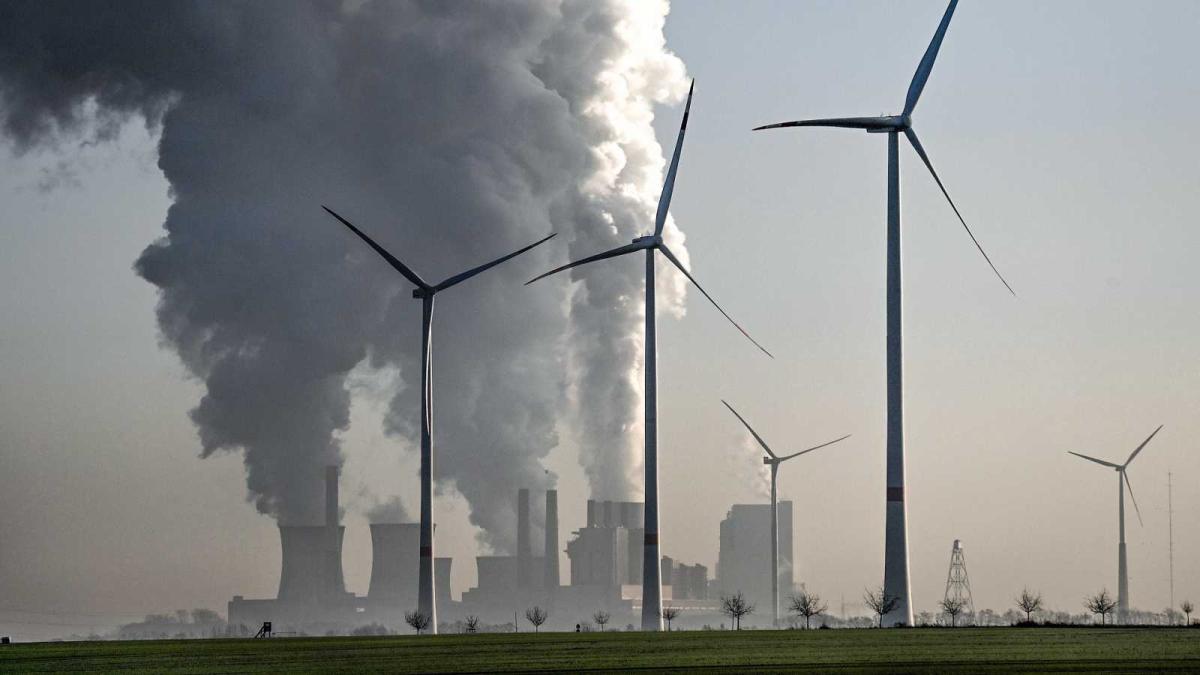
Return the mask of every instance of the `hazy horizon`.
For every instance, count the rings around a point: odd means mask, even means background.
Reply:
[[[1200,88],[1188,71],[1200,10],[1196,3],[1037,2],[960,3],[913,124],[966,220],[1017,293],[1013,299],[988,269],[912,151],[900,150],[903,190],[907,489],[913,609],[933,611],[943,592],[952,541],[962,539],[977,607],[1005,611],[1023,586],[1042,590],[1049,608],[1080,613],[1084,594],[1116,587],[1116,504],[1111,471],[1067,455],[1069,449],[1119,463],[1160,424],[1166,425],[1128,471],[1145,524],[1127,512],[1131,606],[1158,612],[1168,604],[1167,472],[1174,474],[1175,601],[1200,598],[1200,546],[1187,524],[1200,516],[1200,460],[1190,440],[1200,433],[1195,301],[1200,285],[1190,254],[1200,247],[1194,154]],[[686,238],[692,268],[707,290],[777,358],[764,358],[692,290],[682,318],[659,312],[660,480],[663,554],[716,571],[718,524],[731,504],[766,501],[760,456],[719,401],[726,398],[776,449],[800,449],[849,433],[852,439],[784,465],[780,497],[794,500],[796,581],[860,614],[861,592],[882,582],[884,505],[884,138],[844,130],[749,131],[760,124],[800,118],[898,113],[910,78],[945,6],[941,1],[676,2],[665,20],[666,46],[696,79],[696,93],[671,214]],[[158,161],[157,134],[133,117],[110,143],[65,142],[20,153],[5,139],[0,191],[6,198],[0,259],[0,562],[0,631],[87,632],[55,624],[123,619],[178,608],[208,607],[223,613],[231,596],[273,597],[279,581],[279,544],[274,521],[249,502],[241,453],[220,452],[205,460],[189,414],[205,391],[162,340],[155,317],[157,290],[131,270],[143,249],[160,237],[172,198]],[[397,378],[362,361],[353,371],[349,429],[342,433],[346,587],[365,594],[371,566],[367,513],[381,497],[398,496],[415,516],[418,492],[416,456],[406,442],[384,432]],[[552,422],[558,443],[529,463],[558,477],[561,544],[583,524],[589,482],[576,436],[564,415]],[[488,551],[461,495],[449,491],[436,497],[439,555],[454,556],[454,594],[475,584],[474,556]],[[475,328],[451,306],[521,296],[520,281],[568,259],[565,243],[514,265],[507,276],[457,291],[439,331],[466,336]],[[682,108],[656,105],[653,124],[660,146],[671,148]],[[316,194],[307,195],[310,230],[334,232]],[[407,300],[396,323],[416,330],[417,305]],[[561,279],[544,292],[550,303],[567,293]],[[557,387],[566,370],[541,372]],[[434,358],[454,360],[457,341]],[[640,450],[640,427],[628,433]]]

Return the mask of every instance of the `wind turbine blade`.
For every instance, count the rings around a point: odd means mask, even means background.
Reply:
[[[527,251],[543,243],[556,236],[555,232],[523,248],[497,259],[451,277],[438,284],[434,287],[435,291],[439,291],[449,288]]]
[[[651,244],[635,242],[578,260],[556,268],[527,281],[525,285],[531,284],[541,279],[571,268],[581,266],[593,262],[619,256],[628,253],[648,248]]]
[[[1151,435],[1136,448],[1124,464],[1124,466],[1128,466],[1149,442],[1163,427],[1161,424]]]
[[[413,284],[422,289],[427,289],[431,287],[413,271],[347,220],[331,209],[323,205],[322,208],[342,223],[386,260],[389,264]]]
[[[937,29],[930,44],[920,62],[912,80],[907,94],[904,110],[905,115],[911,114],[915,108],[931,72],[952,16],[957,4],[957,0],[951,0]]]
[[[1120,469],[1121,467],[1114,463],[1102,460],[1071,451],[1068,451],[1068,453],[1087,460],[1109,467]]]
[[[741,415],[729,404],[726,401],[722,400],[722,402],[739,420],[746,428],[764,450],[769,455],[773,458],[779,459],[778,458],[761,437]]]
[[[803,450],[780,458],[781,462],[813,451],[839,442],[851,436],[847,435],[840,438]]]
[[[1128,488],[1131,500],[1135,508],[1135,512],[1138,517],[1140,526],[1144,526],[1142,518],[1140,514],[1140,509],[1136,501],[1133,490],[1126,471],[1122,469],[1121,474],[1127,488]]]
[[[682,121],[674,151],[660,198],[656,217],[654,234],[658,237],[662,234],[669,208],[677,173],[683,143],[688,121],[694,88],[694,78],[688,94]]]
[[[975,245],[995,274],[1015,298],[1015,292],[1000,273],[967,224],[951,198],[935,170],[928,156],[914,131],[910,128],[905,128],[905,134],[914,149],[921,158],[966,231]]]
[[[760,126],[753,129],[754,131],[780,128],[797,127],[825,127],[859,129],[866,130],[891,128],[887,118],[881,117],[855,117],[851,118],[830,118],[792,121]]]
[[[772,354],[750,336],[748,332],[739,325],[703,288],[666,246],[665,244],[659,244],[658,248],[696,287],[718,310],[731,323],[749,340],[764,353],[770,357],[774,358]]]

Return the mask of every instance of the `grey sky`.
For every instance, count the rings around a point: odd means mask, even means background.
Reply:
[[[1196,335],[1199,281],[1189,260],[1200,245],[1191,217],[1200,206],[1194,187],[1200,85],[1191,72],[1200,6],[1190,2],[965,2],[960,6],[914,120],[923,142],[969,223],[1019,295],[1013,300],[987,269],[912,153],[902,150],[909,518],[915,608],[931,610],[941,593],[952,539],[963,538],[978,607],[1004,609],[1023,584],[1042,589],[1052,607],[1078,611],[1083,594],[1116,583],[1113,474],[1066,455],[1068,449],[1120,460],[1160,423],[1167,426],[1129,471],[1146,523],[1129,531],[1132,602],[1156,610],[1167,604],[1166,471],[1176,472],[1176,599],[1200,593],[1200,548],[1185,525],[1200,515]],[[751,480],[757,460],[719,399],[726,397],[776,446],[804,446],[852,432],[852,440],[789,464],[781,479],[782,495],[796,500],[796,577],[831,600],[851,603],[882,574],[884,145],[878,137],[834,130],[749,132],[757,124],[814,116],[894,113],[944,6],[925,2],[677,3],[667,22],[668,44],[697,79],[696,101],[673,207],[697,275],[734,316],[779,357],[766,361],[693,293],[685,319],[660,319],[660,415],[663,551],[679,559],[715,565],[718,523],[730,503],[758,500],[764,486]],[[150,137],[136,122],[114,144],[0,157],[0,316],[0,608],[108,614],[206,605],[222,611],[230,595],[269,596],[278,580],[278,545],[273,523],[247,503],[241,461],[231,454],[203,461],[187,413],[200,394],[171,353],[157,348],[153,288],[131,272],[132,261],[159,232],[169,200]],[[369,572],[369,539],[354,481],[393,490],[415,505],[415,458],[397,458],[380,428],[387,401],[363,383],[346,436],[347,586],[363,593]],[[460,502],[441,499],[440,550],[455,556],[455,591],[473,583],[476,539]],[[564,537],[581,523],[586,482],[570,442],[552,451],[547,465],[558,473]],[[680,110],[664,108],[655,123],[661,143],[671,144]]]

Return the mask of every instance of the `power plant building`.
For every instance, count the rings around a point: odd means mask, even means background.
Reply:
[[[750,602],[761,608],[771,608],[771,506],[767,504],[734,504],[720,524],[719,551],[717,569],[716,588],[723,594],[742,592]],[[780,594],[784,599],[794,592],[793,539],[793,502],[785,500],[778,502]]]
[[[514,611],[522,611],[530,604],[548,605],[551,598],[559,588],[557,490],[547,490],[545,494],[545,534],[543,555],[534,555],[532,549],[532,523],[529,489],[522,488],[518,491],[515,509],[517,517],[517,555],[490,555],[477,557],[477,585],[462,594],[462,605],[471,612],[488,620],[508,620]]]

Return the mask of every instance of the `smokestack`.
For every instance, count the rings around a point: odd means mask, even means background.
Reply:
[[[551,592],[555,591],[560,585],[559,559],[557,490],[550,489],[546,491],[545,518],[545,547],[544,556],[545,576],[544,587]]]
[[[530,587],[530,561],[531,557],[529,495],[529,491],[526,487],[518,490],[517,518],[518,516],[517,531],[517,587],[524,589]]]
[[[587,499],[587,527],[597,527],[597,505],[595,499]]]

